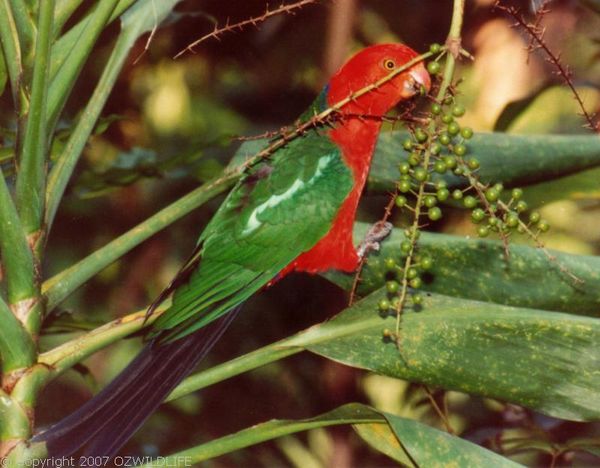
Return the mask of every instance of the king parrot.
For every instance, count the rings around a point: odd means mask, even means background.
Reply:
[[[74,413],[33,438],[32,442],[45,442],[49,457],[65,457],[82,450],[87,456],[113,456],[181,380],[186,377],[220,337],[249,297],[292,271],[316,273],[334,269],[350,272],[356,269],[360,259],[353,242],[352,231],[359,198],[365,184],[382,121],[381,117],[399,102],[430,88],[430,77],[420,61],[373,90],[351,100],[337,112],[336,119],[327,126],[311,129],[278,149],[267,158],[247,169],[200,236],[194,253],[157,302],[172,294],[172,304],[148,329],[149,342],[137,357],[106,387]],[[398,44],[382,44],[366,48],[356,54],[335,74],[303,117],[304,121],[381,79],[418,56],[410,47]]]

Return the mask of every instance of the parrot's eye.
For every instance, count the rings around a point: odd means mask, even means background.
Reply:
[[[386,59],[385,61],[384,59],[383,65],[385,69],[390,71],[395,69],[396,68],[396,64],[395,61],[390,59]]]

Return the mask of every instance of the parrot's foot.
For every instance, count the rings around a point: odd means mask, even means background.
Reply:
[[[380,242],[390,234],[394,226],[390,222],[379,221],[372,226],[367,233],[364,240],[362,241],[357,250],[357,253],[361,259],[365,258],[371,251],[379,251],[380,247]]]

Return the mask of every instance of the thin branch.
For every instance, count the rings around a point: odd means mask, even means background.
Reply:
[[[194,48],[198,46],[201,43],[212,38],[219,40],[223,34],[237,30],[239,31],[250,25],[255,26],[255,27],[269,18],[283,13],[292,14],[297,10],[309,4],[315,3],[320,0],[301,0],[295,3],[286,5],[282,4],[280,7],[270,11],[267,4],[265,13],[259,16],[250,18],[234,24],[230,24],[228,19],[224,27],[220,27],[216,24],[213,31],[203,36],[190,44],[175,55],[174,59],[178,58],[188,51],[194,53]]]
[[[567,66],[563,65],[560,59],[560,56],[553,52],[544,40],[544,29],[537,24],[532,24],[526,21],[518,9],[514,7],[501,5],[499,0],[497,0],[494,7],[505,12],[513,18],[516,22],[515,26],[522,28],[530,37],[536,48],[541,49],[546,55],[549,61],[555,68],[557,73],[572,92],[573,96],[581,110],[582,115],[585,119],[587,123],[587,127],[595,132],[600,130],[599,124],[594,122],[595,115],[590,115],[586,109],[580,94],[577,90],[572,79],[572,73]]]

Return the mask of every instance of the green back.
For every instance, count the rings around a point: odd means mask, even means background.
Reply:
[[[165,341],[180,338],[200,328],[242,303],[265,285],[300,254],[309,250],[328,232],[340,207],[352,189],[353,181],[351,170],[346,166],[336,145],[324,134],[311,130],[275,152],[271,157],[251,168],[235,186],[200,237],[198,254],[184,267],[184,271],[193,271],[187,281],[175,290],[172,306],[153,324],[154,335],[160,334]]]

